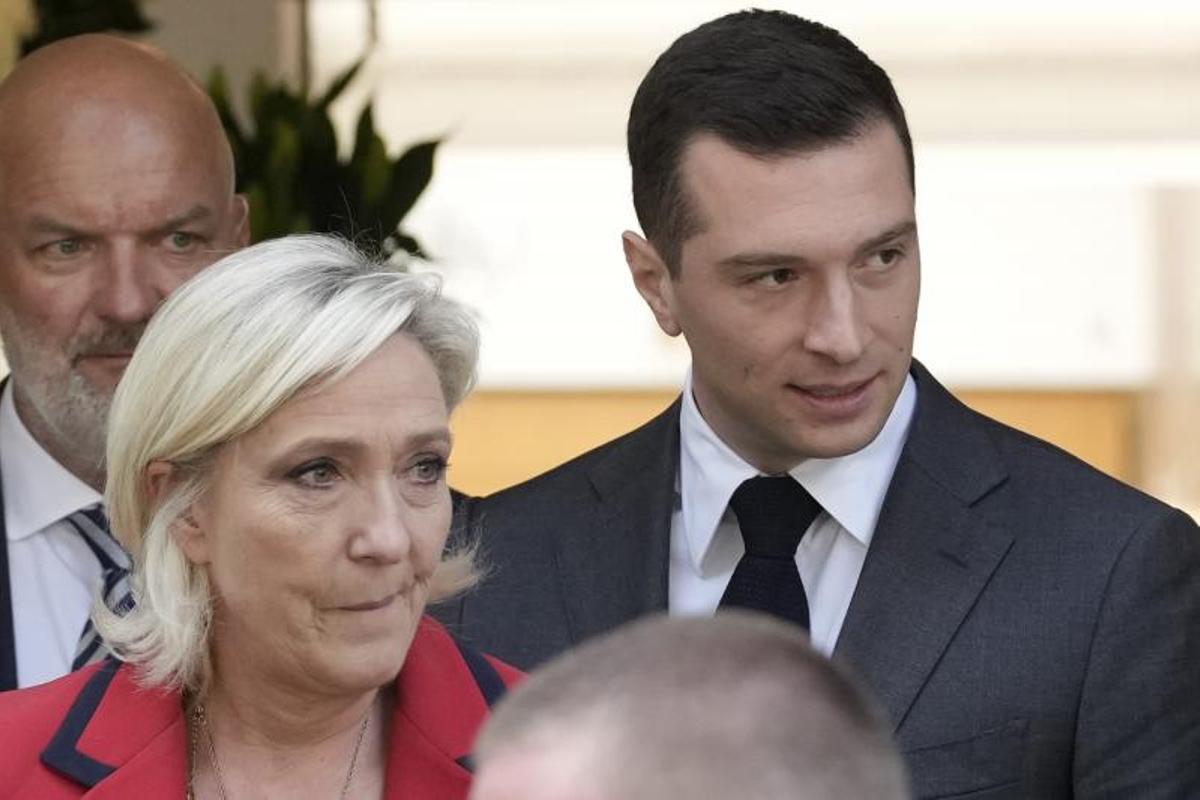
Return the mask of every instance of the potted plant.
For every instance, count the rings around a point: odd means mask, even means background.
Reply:
[[[214,70],[207,85],[233,146],[239,189],[249,198],[253,239],[258,240],[296,232],[313,231],[339,233],[365,246],[423,256],[418,241],[400,230],[400,223],[430,181],[438,140],[423,141],[411,146],[393,159],[374,126],[372,105],[369,101],[358,116],[350,157],[342,159],[328,108],[357,76],[363,64],[361,60],[336,77],[320,97],[310,98],[307,92],[256,75],[251,84],[249,101],[251,124],[245,127],[233,112],[223,71]]]

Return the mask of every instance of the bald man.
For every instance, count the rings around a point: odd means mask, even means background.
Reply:
[[[762,614],[731,610],[708,618],[649,617],[588,641],[532,673],[527,681],[501,701],[475,745],[477,772],[470,800],[675,800],[683,797],[710,800],[905,800],[910,796],[901,759],[878,709],[841,670],[818,653],[799,629]]]
[[[165,296],[200,269],[248,241],[247,204],[234,190],[233,158],[216,112],[204,91],[179,68],[154,49],[109,36],[86,35],[47,46],[22,61],[0,85],[0,335],[11,372],[0,393],[0,486],[5,547],[0,547],[0,690],[45,682],[104,654],[86,622],[96,589],[103,584],[109,604],[127,599],[128,587],[121,575],[123,556],[95,511],[104,485],[105,424],[111,397],[147,321]]]

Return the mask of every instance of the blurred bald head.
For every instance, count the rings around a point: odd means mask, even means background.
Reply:
[[[106,35],[84,35],[48,45],[22,60],[0,85],[0,323],[0,334],[12,372],[13,393],[19,418],[47,452],[78,477],[95,486],[103,484],[104,430],[110,398],[147,320],[164,297],[189,276],[249,240],[245,200],[234,195],[234,161],[218,115],[202,87],[161,53],[147,46]]]
[[[800,630],[769,617],[743,612],[724,612],[711,619],[652,618],[626,626],[572,650],[537,671],[498,706],[475,746],[478,769],[471,800],[665,800],[700,797],[716,800],[904,800],[909,796],[905,772],[882,717],[853,681],[811,647]]]

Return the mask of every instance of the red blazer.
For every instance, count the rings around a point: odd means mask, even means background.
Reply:
[[[85,797],[91,800],[126,800],[130,798],[184,797],[187,773],[186,729],[179,692],[140,690],[133,681],[130,667],[111,659],[39,686],[0,694],[0,798],[16,800],[55,800]],[[466,797],[471,779],[469,756],[475,734],[487,716],[489,707],[522,676],[517,670],[459,644],[437,623],[427,617],[420,625],[395,685],[396,697],[390,728],[385,797],[409,800],[453,800]]]

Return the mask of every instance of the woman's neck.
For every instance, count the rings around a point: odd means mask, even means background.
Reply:
[[[231,738],[240,744],[268,750],[276,749],[289,750],[311,747],[356,729],[375,701],[379,690],[346,696],[315,696],[292,691],[287,687],[267,684],[262,686],[227,685],[217,677],[207,697],[202,700],[211,725],[216,725],[215,734]]]
[[[378,797],[383,785],[389,705],[378,689],[351,696],[316,696],[268,681],[249,681],[216,671],[210,692],[198,701],[203,707],[203,723],[193,717],[192,734],[195,740],[193,771],[197,798],[222,797],[230,798],[294,796],[337,798],[350,775],[355,789],[347,797]]]

